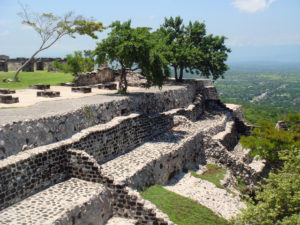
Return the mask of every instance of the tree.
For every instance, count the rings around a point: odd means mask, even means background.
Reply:
[[[126,73],[130,70],[140,70],[141,74],[145,76],[148,82],[148,85],[157,85],[161,87],[164,81],[169,77],[170,73],[166,60],[160,52],[153,36],[150,32],[150,28],[143,27],[131,28],[131,21],[129,20],[121,24],[119,20],[114,22],[110,25],[111,31],[107,38],[98,43],[94,54],[97,56],[96,60],[99,65],[106,62],[117,63],[120,70],[119,92],[126,93],[127,87]]]
[[[73,74],[75,76],[79,74],[79,73],[86,72],[90,71],[94,69],[95,61],[93,58],[93,52],[89,50],[85,50],[83,55],[82,51],[76,51],[75,50],[74,55],[70,54],[67,55],[67,59],[65,65],[64,63],[60,63],[56,61],[53,62],[53,67],[56,68],[57,68],[65,72],[69,72]]]
[[[289,225],[300,224],[300,150],[294,146],[291,149],[280,152],[279,155],[280,160],[284,162],[284,167],[275,173],[270,173],[269,178],[265,179],[265,184],[261,186],[262,191],[257,191],[255,199],[257,203],[252,202],[247,209],[242,212],[242,214],[233,219],[232,224],[239,225],[249,224],[258,225],[280,224],[285,225]]]
[[[88,20],[81,16],[74,16],[73,12],[66,13],[63,17],[55,16],[51,13],[45,13],[41,14],[37,13],[29,13],[26,7],[22,6],[23,12],[18,14],[23,18],[22,24],[26,24],[34,29],[38,34],[41,39],[41,44],[37,51],[16,71],[14,78],[15,81],[18,81],[18,75],[21,70],[39,53],[49,48],[56,42],[60,39],[65,36],[69,36],[75,38],[75,33],[82,35],[86,34],[95,39],[98,38],[95,32],[101,32],[104,28],[101,22],[95,22],[92,20]]]
[[[170,17],[169,19],[165,18],[165,23],[156,31],[160,39],[164,40],[165,44],[164,51],[170,65],[173,67],[176,81],[182,81],[184,70],[193,74],[196,73],[208,78],[210,76],[215,80],[222,76],[223,79],[223,74],[229,67],[224,63],[227,59],[230,49],[224,45],[225,37],[221,36],[206,35],[206,29],[205,24],[197,21],[191,22],[186,26],[183,24],[183,20],[179,17],[174,18]],[[179,71],[179,77],[177,76]]]
[[[282,163],[279,157],[280,152],[295,147],[300,148],[300,114],[290,114],[286,119],[289,129],[287,130],[279,130],[275,129],[274,125],[265,121],[258,121],[258,127],[253,130],[250,136],[241,138],[241,142],[244,147],[251,149],[251,156],[257,155],[261,158],[266,160],[269,164],[275,168],[282,166]]]

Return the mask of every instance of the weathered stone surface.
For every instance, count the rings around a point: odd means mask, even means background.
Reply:
[[[75,82],[75,86],[83,86],[88,85],[97,84],[105,82],[110,82],[114,81],[114,79],[113,70],[106,66],[103,66],[94,71],[88,72],[87,74],[81,75],[76,76],[74,82]]]
[[[101,89],[116,90],[117,88],[117,84],[115,83],[106,83],[102,84],[100,84],[99,83],[98,88]]]
[[[56,97],[60,97],[60,92],[58,91],[49,91],[43,90],[45,91],[37,91],[37,97],[49,97],[51,98]]]
[[[17,97],[13,97],[10,95],[0,95],[0,103],[11,104],[19,102],[19,98]]]
[[[73,178],[66,181],[59,183],[44,190],[1,211],[0,212],[0,223],[3,224],[67,224],[73,225],[92,224],[104,224],[112,214],[111,197],[109,192],[106,187],[100,184],[85,181]]]
[[[50,85],[48,84],[34,84],[36,85],[31,85],[30,88],[33,89],[43,90],[50,89]]]
[[[11,90],[7,88],[0,88],[0,94],[13,94],[17,92],[15,90]]]
[[[197,113],[200,116],[204,106],[205,98],[201,98],[201,94],[207,85],[212,83],[208,80],[189,80],[184,83],[182,87],[178,87],[159,92],[147,92],[147,90],[143,93],[132,94],[119,100],[97,104],[88,105],[79,109],[62,114],[51,116],[45,116],[38,119],[19,121],[14,121],[6,124],[0,125],[0,140],[2,140],[2,145],[0,142],[0,159],[21,152],[24,146],[28,149],[62,140],[81,130],[97,124],[102,124],[109,121],[116,116],[127,115],[132,112],[138,112],[146,114],[151,114],[188,106],[195,100],[200,98],[196,101],[200,102],[201,107],[196,107]],[[1,151],[1,147],[6,148],[5,153]],[[185,113],[191,113],[194,111],[185,111]]]
[[[72,92],[76,92],[87,93],[91,93],[92,89],[91,91],[91,87],[73,87],[71,88]]]

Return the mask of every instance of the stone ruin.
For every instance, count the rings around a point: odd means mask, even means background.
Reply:
[[[8,72],[8,61],[9,57],[4,55],[0,55],[0,71],[7,72]]]
[[[36,70],[42,70],[53,71],[52,65],[53,61],[57,61],[61,63],[63,63],[67,60],[63,58],[34,58],[31,62],[26,65],[23,69],[24,72],[33,72]],[[5,59],[7,69],[6,73],[9,70],[15,71],[20,67],[26,62],[28,58],[22,57],[14,58],[10,58],[7,56],[5,56]],[[0,56],[0,72],[1,70],[1,60],[2,58],[3,60],[4,56]]]
[[[249,185],[257,183],[261,178],[261,171],[256,170],[243,160],[236,158],[232,151],[241,134],[247,134],[251,128],[244,121],[239,107],[228,107],[219,100],[217,92],[209,80],[190,80],[178,87],[159,92],[148,92],[130,95],[116,100],[86,106],[66,114],[49,116],[36,119],[3,124],[0,128],[0,218],[1,224],[114,224],[113,221],[126,221],[130,224],[152,224],[164,225],[173,224],[168,217],[148,201],[142,199],[138,190],[153,184],[166,184],[173,176],[181,171],[190,169],[209,160],[213,160],[227,168]]]
[[[107,66],[102,66],[95,70],[82,75],[77,75],[74,80],[75,86],[83,86],[97,84],[101,83],[112,82],[114,81],[114,77],[113,70]]]

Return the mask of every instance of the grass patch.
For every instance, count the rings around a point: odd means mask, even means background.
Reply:
[[[225,219],[221,218],[216,215],[209,209],[199,204],[195,201],[172,192],[167,190],[159,185],[155,185],[141,192],[142,198],[149,200],[165,213],[166,213],[173,222],[179,225],[205,225],[209,224],[224,225],[229,223]]]
[[[204,174],[200,175],[193,171],[190,171],[193,176],[201,179],[206,180],[214,184],[219,188],[225,189],[224,188],[220,183],[221,180],[223,180],[225,175],[227,171],[226,169],[216,166],[218,165],[210,164],[206,164],[207,170]]]
[[[2,83],[4,78],[8,79],[13,79],[15,72],[11,71],[12,72],[0,72],[0,88],[7,88],[15,90],[18,89],[26,89],[31,85],[41,83],[43,84],[58,85],[63,82],[72,82],[74,77],[70,74],[61,72],[49,72],[45,71],[27,72],[20,72],[19,74],[19,78],[20,82],[16,82]]]

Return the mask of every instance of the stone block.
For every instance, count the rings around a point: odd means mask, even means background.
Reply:
[[[13,94],[17,92],[15,90],[11,90],[6,88],[0,88],[0,94]]]
[[[72,92],[76,92],[87,93],[91,93],[91,87],[72,87]]]
[[[102,89],[115,90],[117,89],[117,84],[115,83],[103,83],[105,84],[100,84],[98,85],[98,89]]]
[[[31,85],[30,88],[34,89],[43,90],[50,89],[50,85],[48,84],[34,84],[36,85]]]
[[[19,98],[17,97],[13,97],[10,95],[0,95],[0,103],[9,104],[17,103],[19,102]]]
[[[60,97],[60,92],[56,91],[38,91],[37,93],[37,97],[52,97],[50,98],[55,97]]]

